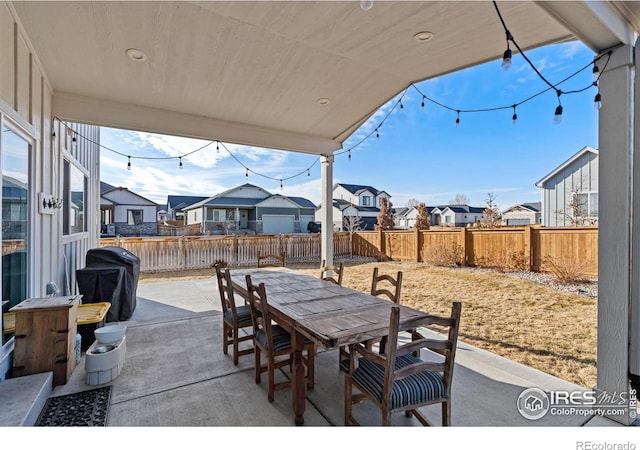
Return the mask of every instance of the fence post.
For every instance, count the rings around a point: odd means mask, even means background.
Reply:
[[[186,270],[187,264],[186,246],[185,243],[185,236],[181,236],[178,241],[178,248],[179,256],[182,260],[181,262],[182,270]]]
[[[420,231],[417,226],[415,229],[416,248],[415,257],[416,264],[420,262],[420,249],[421,251],[420,239],[421,235]]]
[[[239,244],[237,235],[233,235],[232,246],[232,257],[236,260],[234,261],[236,266],[239,265],[239,259],[240,261],[239,254]]]
[[[384,234],[382,229],[378,229],[379,247],[379,251],[382,255],[386,254],[385,249],[386,251],[385,246],[386,248]]]
[[[460,231],[461,233],[459,240],[462,251],[463,258],[462,259],[462,264],[463,266],[467,266],[469,258],[467,254],[467,229],[466,227],[462,227]]]
[[[524,257],[527,264],[526,270],[531,271],[533,267],[533,257],[532,240],[532,236],[533,230],[531,225],[526,225],[524,231],[524,244],[523,242],[524,250]]]

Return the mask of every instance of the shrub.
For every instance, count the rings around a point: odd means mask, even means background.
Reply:
[[[489,256],[480,258],[476,261],[476,265],[482,267],[490,268],[500,272],[526,271],[530,268],[525,256],[524,251],[512,251],[504,250],[501,252],[494,252],[489,254]]]
[[[423,250],[421,254],[423,261],[435,266],[443,266],[448,267],[461,265],[463,261],[463,250],[460,245],[453,243],[438,243],[428,247],[427,251]]]
[[[558,259],[548,256],[543,258],[543,263],[542,268],[543,270],[551,273],[559,283],[567,285],[568,284],[575,284],[589,280],[586,274],[587,264],[585,260],[564,258]]]

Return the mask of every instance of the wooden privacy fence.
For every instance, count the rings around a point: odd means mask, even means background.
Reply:
[[[292,235],[216,236],[152,237],[101,238],[101,246],[119,246],[139,257],[141,272],[155,272],[209,268],[215,261],[223,261],[230,266],[256,265],[258,252],[265,254],[279,254],[285,251],[288,262],[307,262],[320,261],[321,249],[319,234],[296,234]],[[334,233],[334,256],[345,257],[350,255],[349,233]]]
[[[402,261],[429,262],[437,260],[454,262],[461,265],[545,272],[549,271],[551,264],[580,266],[580,270],[585,276],[597,277],[598,263],[598,227],[558,227],[546,228],[538,226],[528,226],[488,229],[460,228],[441,228],[424,231],[386,231],[356,232],[353,237],[353,255],[383,258]]]

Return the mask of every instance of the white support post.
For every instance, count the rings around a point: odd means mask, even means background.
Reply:
[[[333,170],[334,154],[321,156],[321,179],[322,187],[321,210],[321,221],[322,225],[321,234],[321,259],[325,260],[327,265],[333,265],[333,174]]]
[[[601,75],[599,86],[603,101],[599,117],[599,179],[598,300],[597,391],[612,398],[628,392],[629,374],[629,316],[632,294],[638,295],[640,267],[639,252],[635,249],[640,241],[640,230],[633,230],[633,219],[640,213],[639,199],[632,195],[637,170],[634,166],[634,145],[635,75],[633,47],[625,46],[614,51],[606,71]],[[628,425],[630,421],[628,416],[611,415],[610,419]]]

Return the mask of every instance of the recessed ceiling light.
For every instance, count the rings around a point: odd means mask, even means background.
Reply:
[[[415,41],[420,42],[426,42],[434,38],[434,33],[428,31],[424,31],[422,32],[416,33],[413,38]]]
[[[329,103],[329,99],[327,98],[319,98],[317,101],[317,103],[321,105],[325,105]]]
[[[131,59],[138,62],[146,61],[147,59],[147,55],[142,51],[138,49],[134,48],[130,48],[126,50],[126,52],[127,56]]]

